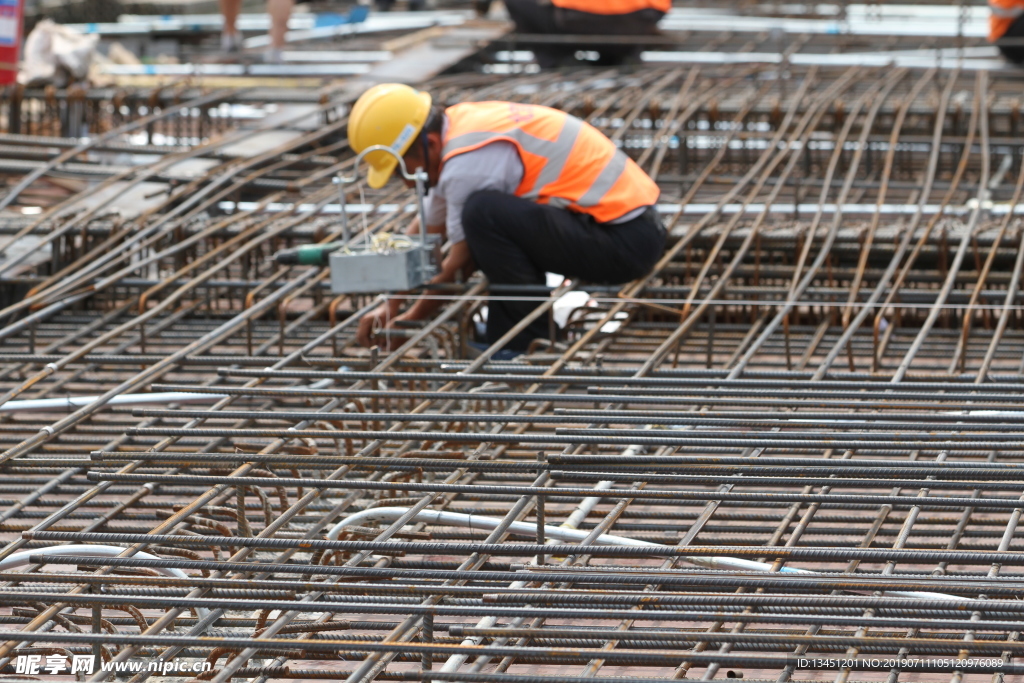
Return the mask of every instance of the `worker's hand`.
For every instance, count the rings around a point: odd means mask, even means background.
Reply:
[[[389,337],[387,330],[397,328],[402,321],[418,320],[418,316],[411,310],[397,316],[394,307],[386,303],[364,315],[360,322],[356,337],[358,343],[364,347],[377,346],[389,351],[395,339]]]
[[[383,303],[375,309],[367,313],[361,318],[357,332],[356,339],[359,344],[364,347],[369,347],[374,344],[373,340],[379,331],[382,330],[391,323],[394,317],[391,306],[387,303]]]

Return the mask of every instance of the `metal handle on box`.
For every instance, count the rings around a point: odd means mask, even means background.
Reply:
[[[416,186],[417,202],[417,210],[419,222],[420,243],[425,247],[427,243],[427,232],[424,203],[425,185],[428,176],[424,169],[420,168],[410,174],[406,167],[403,157],[386,145],[371,145],[358,154],[353,165],[354,172],[352,176],[345,177],[339,173],[335,180],[340,185],[342,222],[343,231],[345,242],[349,241],[349,230],[346,210],[344,186],[358,181],[358,165],[369,152],[380,151],[390,154],[396,159],[403,178],[414,181]]]

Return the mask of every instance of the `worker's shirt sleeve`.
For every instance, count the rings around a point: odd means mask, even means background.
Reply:
[[[425,209],[427,226],[435,226],[446,225],[447,207],[445,197],[441,195],[438,188],[434,186],[429,193],[425,205]]]
[[[523,165],[514,144],[502,141],[495,141],[477,149],[454,156],[443,164],[437,186],[432,190],[427,222],[433,226],[444,220],[448,240],[453,244],[465,240],[462,218],[463,206],[473,193],[483,190],[491,190],[513,195],[521,182],[524,174]]]

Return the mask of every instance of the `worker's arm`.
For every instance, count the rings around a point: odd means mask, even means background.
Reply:
[[[375,331],[394,326],[397,322],[422,320],[428,317],[441,306],[442,301],[438,299],[424,298],[419,299],[404,313],[398,314],[402,303],[407,299],[403,295],[389,300],[362,318],[357,333],[357,341],[365,347],[372,344]],[[471,255],[466,241],[461,241],[452,245],[442,263],[440,273],[430,280],[430,284],[437,284],[454,282],[459,271],[469,274],[474,269]]]
[[[501,142],[487,145],[477,150],[456,156],[445,163],[436,187],[432,190],[427,212],[428,232],[444,233],[452,245],[441,266],[441,271],[430,283],[436,284],[453,282],[460,269],[470,274],[474,269],[461,222],[461,216],[466,200],[476,191],[489,190],[513,194],[521,182],[524,174],[522,163],[514,144]],[[398,316],[375,312],[365,317],[361,323],[357,339],[364,345],[370,345],[373,329],[380,329],[395,322],[421,320],[428,317],[439,308],[441,300],[423,298],[417,301],[404,313]],[[408,228],[409,234],[415,234],[420,224],[414,220]],[[404,298],[389,302],[396,314]]]
[[[404,233],[409,236],[418,236],[420,222],[418,217],[412,220]],[[445,234],[446,228],[443,223],[432,225],[428,223],[427,232],[429,234]]]
[[[406,301],[406,296],[398,295],[389,299],[375,309],[363,316],[360,322],[356,337],[359,344],[365,346],[371,346],[374,331],[390,326],[398,319],[407,319],[399,315],[402,304]],[[415,218],[405,232],[410,235],[417,235],[419,231],[419,220]],[[427,232],[431,234],[443,234],[446,226],[442,225],[428,226]]]
[[[452,245],[447,255],[443,260],[440,273],[430,280],[430,284],[452,283],[460,272],[469,273],[473,270],[472,257],[467,242],[463,240]],[[408,321],[425,319],[435,312],[443,303],[442,299],[428,298],[420,298],[402,315],[396,319]]]

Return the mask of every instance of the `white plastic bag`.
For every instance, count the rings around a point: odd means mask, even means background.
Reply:
[[[23,60],[19,68],[18,82],[27,86],[37,86],[49,84],[64,85],[70,80],[82,80],[87,74],[99,39],[98,35],[83,35],[65,26],[59,25],[47,18],[39,22],[28,36],[25,43]]]

